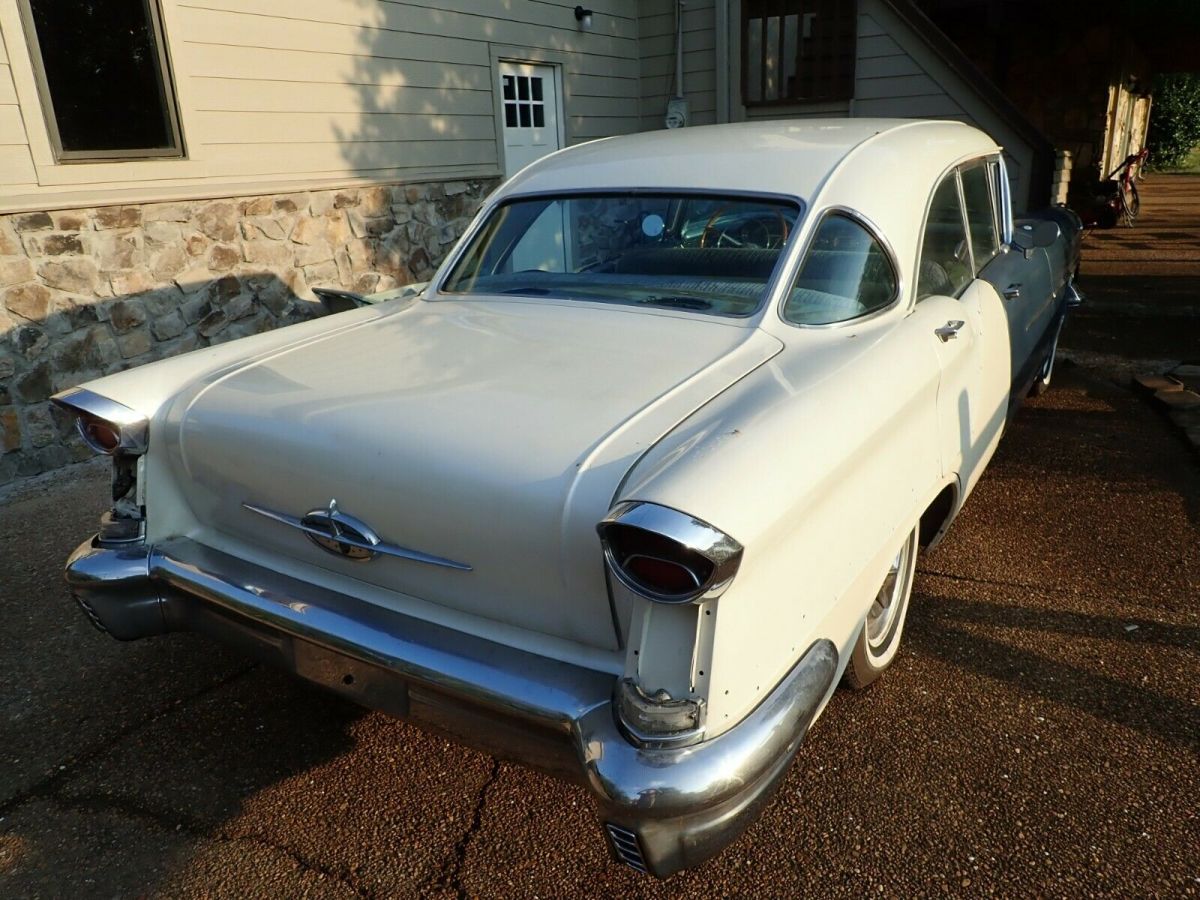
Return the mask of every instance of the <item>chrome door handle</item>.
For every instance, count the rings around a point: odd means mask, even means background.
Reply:
[[[940,338],[943,343],[957,338],[959,332],[966,323],[962,320],[950,320],[945,325],[935,329],[934,333]]]
[[[1021,295],[1021,285],[1018,283],[1013,283],[1002,291],[1002,296],[1007,300],[1013,300],[1018,299]]]

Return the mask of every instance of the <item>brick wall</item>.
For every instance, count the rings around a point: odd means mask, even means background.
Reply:
[[[368,293],[427,278],[465,228],[494,181],[381,186],[222,199],[0,215],[0,484],[84,458],[91,453],[75,435],[69,418],[47,401],[52,393],[99,376],[215,343],[253,334],[319,314],[310,287],[333,286]]]

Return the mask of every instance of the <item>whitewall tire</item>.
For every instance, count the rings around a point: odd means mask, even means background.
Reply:
[[[919,525],[914,527],[892,560],[868,612],[846,668],[845,679],[853,688],[862,689],[874,682],[892,662],[898,650],[912,592],[918,548]]]

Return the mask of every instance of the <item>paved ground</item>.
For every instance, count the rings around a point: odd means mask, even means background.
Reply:
[[[103,508],[103,472],[92,467],[0,499],[0,889],[1,896],[631,896],[1200,895],[1200,467],[1161,417],[1099,370],[1066,365],[1049,394],[1025,407],[945,544],[922,560],[903,650],[889,676],[863,695],[840,691],[802,749],[777,799],[744,838],[716,861],[661,885],[609,863],[582,791],[447,743],[382,715],[367,713],[188,635],[121,645],[91,630],[57,580],[62,560]],[[1113,321],[1094,313],[1096,333],[1125,335],[1104,353],[1145,345],[1161,356],[1150,319]],[[1086,343],[1071,325],[1064,345]]]
[[[1142,210],[1135,226],[1090,231],[1085,237],[1080,283],[1089,300],[1073,321],[1064,341],[1074,350],[1148,358],[1200,358],[1200,176],[1150,174],[1141,184]]]

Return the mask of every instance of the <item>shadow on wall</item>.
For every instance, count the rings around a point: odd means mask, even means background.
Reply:
[[[319,311],[309,286],[325,284],[368,294],[427,277],[473,215],[485,186],[480,181],[435,184],[383,185],[266,196],[0,215],[0,483],[70,463],[82,451],[63,440],[47,398],[53,392],[97,376],[311,317]]]
[[[73,266],[64,263],[55,271],[63,276],[55,289],[34,281],[7,290],[0,317],[0,485],[19,476],[32,475],[95,455],[76,435],[72,417],[49,402],[51,394],[89,380],[199,348],[262,332],[316,315],[320,305],[295,298],[291,287],[272,272],[243,272],[147,289],[107,298],[72,296],[64,290],[67,271],[86,271],[91,260],[80,256]]]

